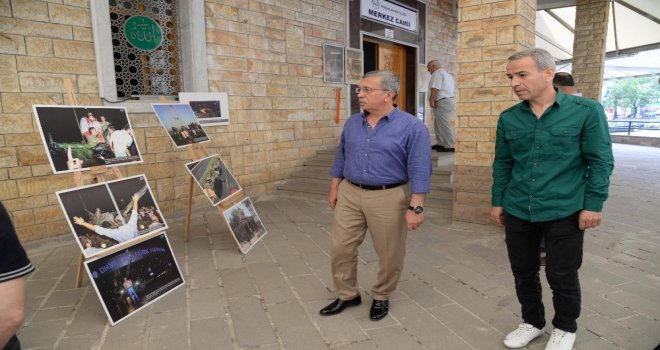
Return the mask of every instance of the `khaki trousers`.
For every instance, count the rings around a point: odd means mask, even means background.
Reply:
[[[353,185],[347,181],[343,181],[339,184],[337,204],[334,211],[331,255],[333,279],[341,300],[350,300],[359,294],[357,281],[358,247],[364,240],[368,228],[377,254],[379,258],[379,269],[376,282],[372,289],[372,298],[376,300],[389,300],[390,294],[395,290],[402,271],[406,248],[405,243],[407,235],[407,229],[405,215],[409,202],[409,186],[405,185],[390,189],[382,190],[365,190]]]

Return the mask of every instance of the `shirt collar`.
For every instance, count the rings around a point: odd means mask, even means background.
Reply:
[[[401,112],[397,105],[395,104],[393,109],[389,114],[385,115],[382,119],[384,119],[388,121],[392,120],[392,121],[399,117],[399,115]],[[369,112],[363,110],[362,114],[363,122],[366,122],[366,118],[369,114]]]
[[[557,94],[554,102],[553,105],[557,104],[560,108],[562,104],[566,102],[566,95],[556,88],[552,88],[556,91]],[[522,100],[520,104],[521,109],[523,109],[531,112],[531,108],[529,104],[529,101],[525,100]]]

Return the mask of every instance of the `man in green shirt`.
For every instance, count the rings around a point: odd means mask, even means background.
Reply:
[[[581,302],[578,272],[582,262],[584,230],[598,226],[601,222],[603,204],[608,195],[609,180],[613,167],[612,147],[603,107],[595,101],[562,93],[554,89],[552,83],[555,72],[554,58],[546,51],[540,48],[516,53],[508,58],[507,73],[512,89],[522,102],[502,112],[498,121],[493,169],[492,206],[491,217],[496,223],[505,227],[506,243],[517,295],[521,308],[523,323],[503,340],[508,348],[521,348],[544,333],[545,317],[541,294],[539,244],[543,237],[546,242],[546,275],[553,294],[554,317],[552,321],[554,328],[545,350],[573,349]]]

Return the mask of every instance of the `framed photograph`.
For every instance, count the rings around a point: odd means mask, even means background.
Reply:
[[[128,317],[171,292],[185,283],[165,233],[161,232],[151,235],[153,236],[126,248],[105,256],[85,262],[85,267],[108,318],[113,326]]]
[[[133,131],[125,108],[96,106],[69,106],[33,105],[33,110],[52,170],[55,174],[87,169],[94,166],[104,165],[111,166],[129,163],[141,163],[142,159],[133,135]]]
[[[188,103],[160,103],[151,105],[161,124],[164,128],[175,144],[177,148],[187,147],[192,144],[211,141],[197,119],[194,112]]]
[[[346,48],[346,84],[358,84],[364,74],[363,69],[363,53],[361,50],[349,48]]]
[[[209,126],[226,125],[230,124],[227,93],[193,93],[179,92],[179,98],[180,102],[188,103],[192,109],[201,126]]]
[[[241,252],[245,254],[260,240],[267,234],[266,230],[258,216],[249,197],[247,197],[229,208],[223,212],[224,217],[228,224]]]
[[[186,164],[186,167],[194,178],[201,189],[214,206],[239,193],[242,189],[219,155],[214,155],[195,161]]]
[[[343,47],[327,44],[323,44],[323,64],[324,82],[334,84],[343,84],[345,75],[344,71],[344,51]]]
[[[162,214],[158,207],[150,189],[147,179],[143,174],[137,176],[61,191],[56,193],[72,232],[84,256],[89,257],[101,254],[108,248],[123,246],[145,234],[165,229],[168,227]]]

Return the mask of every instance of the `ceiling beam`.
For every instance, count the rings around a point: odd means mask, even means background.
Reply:
[[[537,0],[537,11],[544,10],[567,7],[576,6],[576,0]]]
[[[656,23],[656,24],[660,24],[660,19],[659,19],[651,14],[636,7],[630,4],[623,0],[613,0],[614,3],[617,3],[646,18]]]

